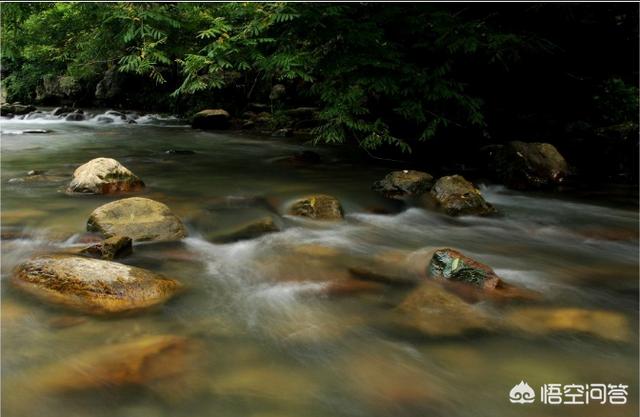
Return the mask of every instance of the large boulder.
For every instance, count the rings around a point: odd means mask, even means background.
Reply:
[[[192,128],[206,129],[219,130],[228,129],[230,125],[230,114],[226,111],[222,109],[207,109],[199,112],[194,115],[192,121]]]
[[[304,198],[297,201],[290,207],[289,212],[290,215],[306,217],[316,220],[341,220],[343,217],[343,210],[339,201],[335,197],[327,195],[313,195]]]
[[[440,207],[444,210],[446,214],[453,216],[464,215],[487,215],[494,214],[496,211],[492,205],[485,201],[480,192],[475,186],[460,175],[440,177],[431,190],[431,194],[435,199]]]
[[[486,289],[495,289],[501,282],[500,278],[496,275],[492,268],[464,255],[456,250],[446,248],[435,250],[428,268],[428,275],[430,278],[464,283],[469,284]]]
[[[160,304],[172,297],[182,287],[177,281],[158,275],[150,271],[113,262],[70,255],[59,254],[35,257],[18,266],[14,273],[12,281],[17,287],[44,301],[61,305],[91,314],[104,314],[134,312]]]
[[[115,160],[110,158],[96,158],[80,166],[74,171],[73,178],[67,189],[68,192],[75,193],[107,194],[121,192],[127,192],[138,191],[144,188],[144,183],[128,169]]]
[[[136,241],[169,241],[178,240],[186,236],[186,229],[178,217],[174,215],[166,205],[150,199],[134,197],[119,200],[100,206],[91,213],[87,223],[87,230],[99,232],[106,237],[111,237],[116,235],[127,236]]]
[[[529,143],[514,141],[491,152],[490,158],[491,166],[498,179],[510,188],[519,189],[533,189],[553,186],[561,183],[569,174],[568,164],[554,146],[548,143]]]
[[[393,198],[400,198],[414,196],[418,196],[428,191],[433,186],[433,178],[429,173],[413,170],[404,170],[400,171],[394,171],[388,174],[381,180],[375,182],[372,188],[386,197]]]

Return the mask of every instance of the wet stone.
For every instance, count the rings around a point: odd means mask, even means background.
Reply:
[[[467,215],[479,215],[483,216],[495,214],[496,210],[492,205],[485,201],[480,192],[474,185],[459,175],[455,175],[439,178],[431,190],[431,195],[445,213],[452,216]]]
[[[374,183],[372,188],[386,197],[399,199],[412,196],[418,196],[430,190],[433,184],[433,176],[425,172],[410,170],[403,170],[401,171],[394,171],[385,176],[383,179]]]
[[[316,220],[341,220],[343,217],[343,210],[339,201],[334,197],[327,195],[314,195],[298,200],[292,205],[289,210],[290,215],[305,217]]]
[[[14,272],[12,282],[17,288],[45,302],[60,305],[87,313],[99,315],[136,312],[164,303],[181,289],[181,284],[174,280],[156,274],[150,271],[113,262],[63,254],[34,257],[19,265]]]
[[[105,260],[112,260],[112,259],[126,256],[132,253],[132,241],[130,237],[116,235],[106,239],[103,241],[90,246],[81,250],[80,253],[86,255],[98,257]]]
[[[401,317],[400,325],[407,329],[411,329],[430,337],[450,337],[489,332],[493,330],[493,326],[488,316],[476,306],[469,304],[457,296],[436,283],[427,281],[411,291],[398,307],[397,310]]]
[[[139,191],[145,186],[141,179],[117,161],[110,158],[96,158],[78,167],[74,172],[73,178],[66,191],[72,193],[105,194]]]
[[[501,283],[500,279],[490,267],[464,255],[456,250],[446,248],[435,251],[428,268],[428,273],[431,278],[461,282],[469,284],[486,289],[494,289]]]
[[[100,206],[91,213],[87,223],[87,230],[102,233],[106,238],[118,235],[130,237],[134,242],[141,241],[166,241],[179,240],[186,236],[186,229],[178,217],[174,215],[166,205],[146,198],[133,197],[119,200]]]

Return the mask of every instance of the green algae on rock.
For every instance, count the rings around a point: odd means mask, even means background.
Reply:
[[[319,194],[303,198],[295,202],[289,209],[289,214],[296,216],[307,217],[316,220],[339,220],[343,219],[343,210],[339,200],[332,196]]]
[[[500,284],[501,280],[490,267],[464,255],[456,250],[446,248],[435,251],[428,267],[428,274],[431,278],[448,280],[461,282],[474,285],[486,289],[494,289]]]

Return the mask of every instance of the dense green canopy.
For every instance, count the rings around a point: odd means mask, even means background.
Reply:
[[[162,103],[167,110],[191,111],[201,104],[232,102],[238,112],[249,102],[265,99],[272,84],[285,83],[297,102],[319,106],[321,124],[313,131],[318,139],[329,143],[355,141],[368,150],[389,143],[409,152],[412,143],[430,138],[451,127],[482,132],[487,126],[486,102],[502,97],[501,107],[508,106],[509,92],[492,90],[499,80],[515,69],[521,83],[537,73],[521,69],[568,55],[566,48],[575,46],[572,37],[542,30],[550,16],[560,16],[556,29],[564,22],[587,30],[622,24],[618,39],[638,31],[632,8],[580,8],[581,15],[575,16],[576,8],[554,5],[551,11],[540,6],[508,7],[442,4],[287,3],[15,3],[2,5],[2,73],[10,100],[30,101],[45,76],[69,76],[68,81],[94,86],[108,68],[150,79],[154,87],[144,93],[150,102]],[[589,79],[590,96],[612,122],[622,122],[637,110],[637,88],[633,87],[634,68],[618,71],[620,63],[610,62],[612,70],[573,75]],[[558,61],[557,73],[567,72],[568,66]],[[613,95],[597,95],[597,88],[607,88]],[[597,19],[589,29],[588,19]]]

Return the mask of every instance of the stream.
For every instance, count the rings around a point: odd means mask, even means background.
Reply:
[[[615,187],[589,192],[560,194],[515,192],[494,184],[479,184],[484,197],[500,211],[499,217],[451,217],[418,207],[401,207],[371,191],[371,184],[390,170],[342,154],[340,148],[314,147],[289,138],[272,138],[238,132],[220,133],[194,130],[174,118],[148,115],[129,125],[117,118],[68,122],[49,115],[36,119],[1,119],[2,245],[2,414],[7,417],[304,416],[417,416],[477,417],[514,416],[636,416],[638,407],[638,188]],[[13,268],[33,255],[83,247],[87,218],[96,207],[122,197],[91,195],[71,196],[63,192],[75,168],[96,157],[114,157],[146,182],[141,196],[165,203],[186,225],[189,236],[178,243],[135,243],[132,256],[116,260],[179,279],[188,289],[154,311],[125,317],[92,317],[48,305],[19,292],[8,283]],[[545,306],[611,311],[626,319],[629,334],[622,342],[583,333],[553,333],[534,336],[502,331],[495,334],[426,338],[394,331],[391,319],[394,308],[412,289],[385,285],[382,290],[327,296],[326,283],[345,272],[336,266],[390,252],[411,252],[426,247],[452,247],[492,267],[506,282],[539,293]],[[199,352],[193,369],[172,380],[123,388],[109,386],[61,395],[47,391],[39,381],[59,362],[92,349],[155,334],[179,335],[191,339]],[[628,384],[627,405],[588,405],[510,404],[510,388],[523,380],[536,389],[544,384]],[[341,201],[346,219],[340,222],[315,222],[283,214],[296,198],[315,193],[331,194]],[[210,237],[218,231],[263,216],[273,216],[282,231],[235,243],[215,244]],[[319,153],[322,160],[314,164],[292,163],[287,157],[306,149]],[[46,180],[31,182],[25,174],[31,170],[45,170]],[[490,308],[498,320],[504,308]],[[41,128],[48,133],[28,133]]]

